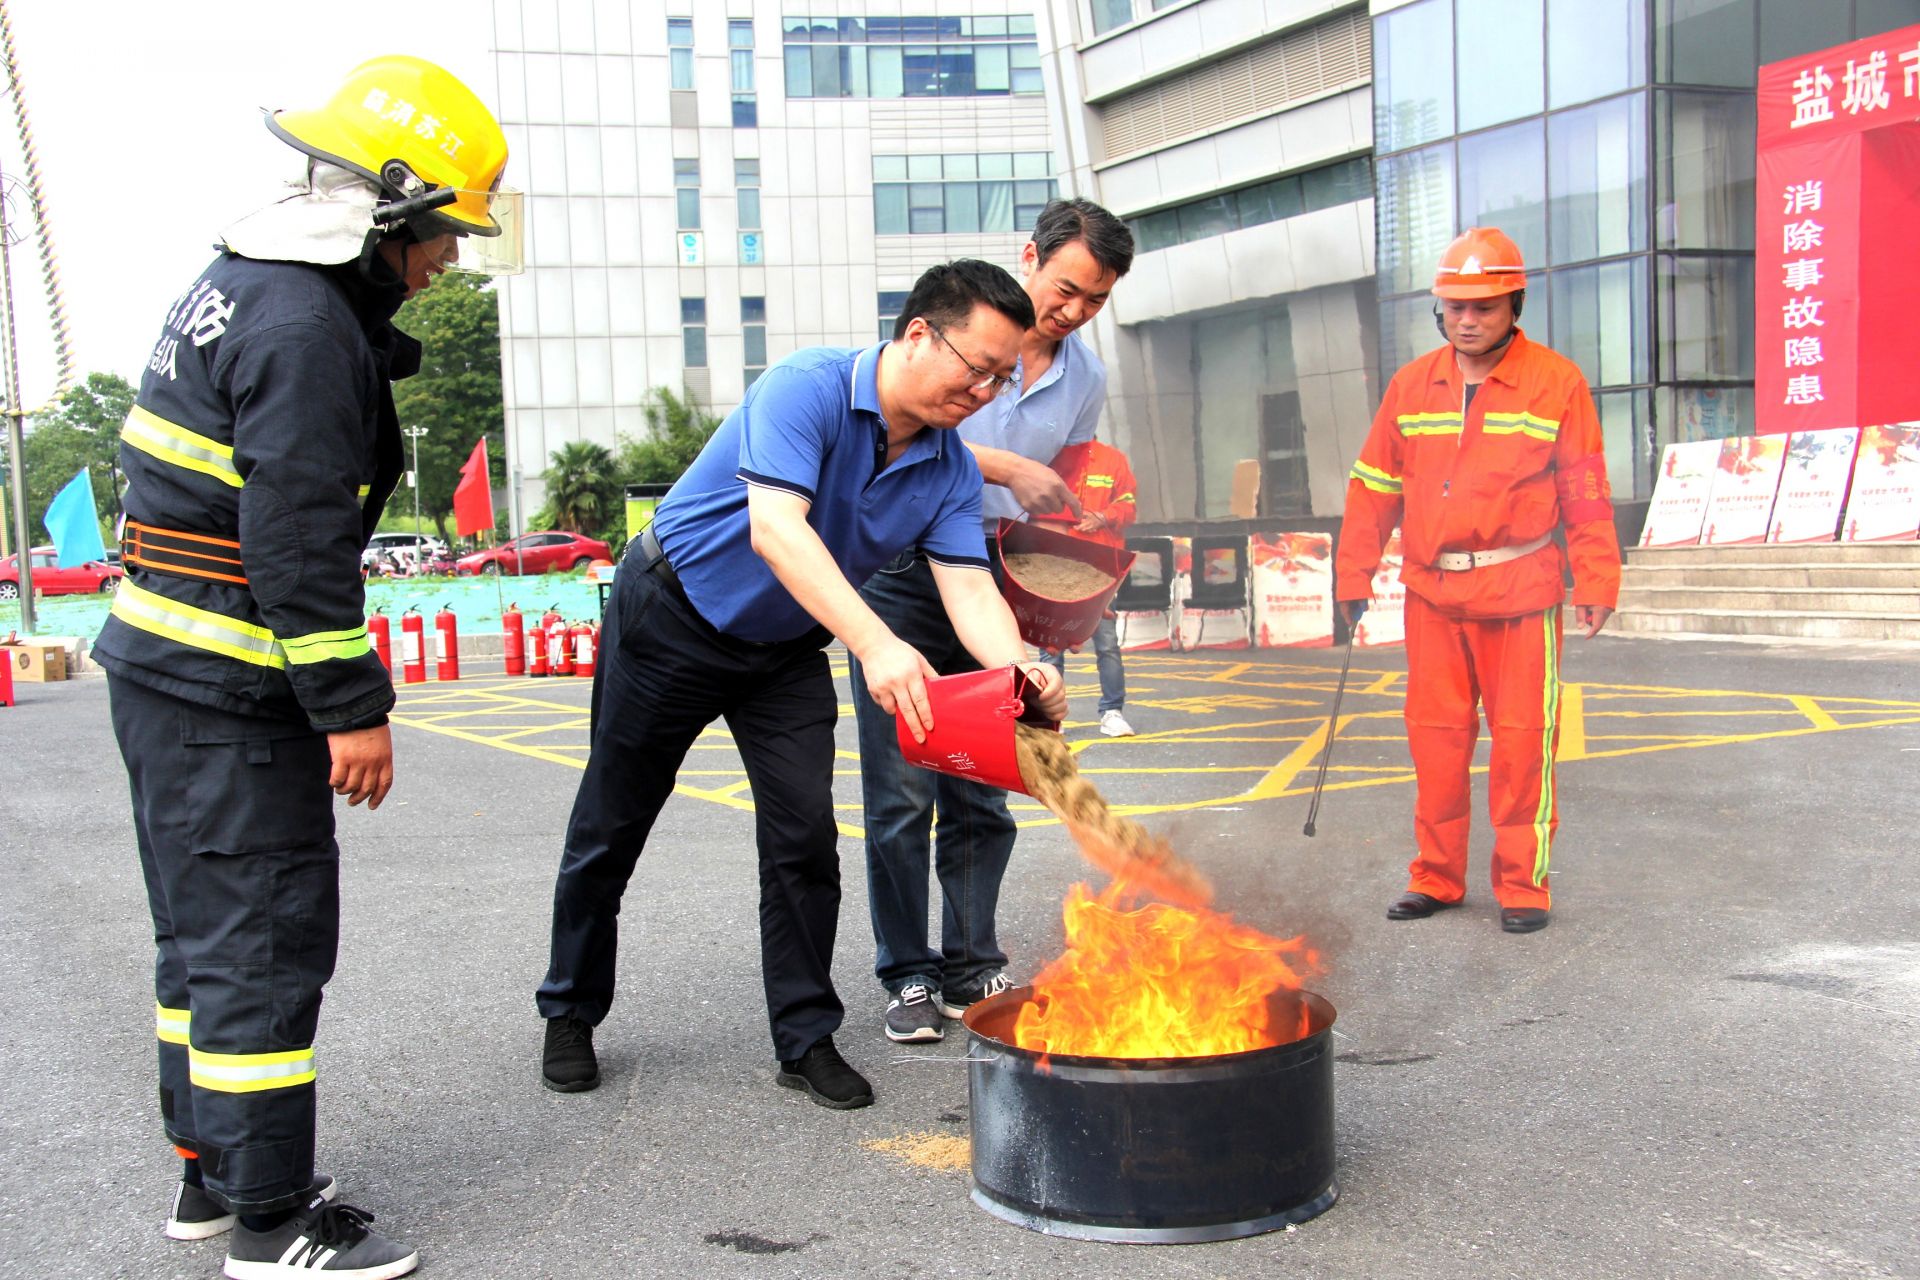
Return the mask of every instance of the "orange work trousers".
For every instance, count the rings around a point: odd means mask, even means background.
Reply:
[[[1406,597],[1405,622],[1408,680],[1405,720],[1417,781],[1415,830],[1418,852],[1410,865],[1408,888],[1448,903],[1465,895],[1470,825],[1470,771],[1479,731],[1479,707],[1484,706],[1490,731],[1489,809],[1495,837],[1491,874],[1494,896],[1501,907],[1549,908],[1549,852],[1558,823],[1553,772],[1558,733],[1561,607],[1500,620],[1449,616],[1410,591]]]

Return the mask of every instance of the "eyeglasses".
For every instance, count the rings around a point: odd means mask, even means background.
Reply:
[[[968,389],[975,391],[986,389],[993,396],[1000,396],[1010,387],[1013,375],[997,375],[973,365],[945,336],[939,328],[929,323],[928,327],[970,372],[976,380],[968,383]]]

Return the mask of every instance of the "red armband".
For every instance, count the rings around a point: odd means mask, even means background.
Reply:
[[[1563,521],[1568,525],[1612,520],[1613,509],[1604,456],[1596,454],[1556,471],[1556,485]]]

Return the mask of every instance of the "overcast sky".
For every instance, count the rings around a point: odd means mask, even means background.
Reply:
[[[430,3],[362,0],[7,0],[59,263],[77,373],[110,370],[137,382],[172,300],[198,277],[221,227],[276,197],[276,185],[299,171],[298,154],[266,132],[260,109],[319,106],[352,67],[372,56],[402,52],[434,60],[464,79],[489,105],[496,102],[491,55],[490,5],[469,0]],[[31,240],[12,248],[12,276],[22,361],[22,403],[35,407],[52,391],[53,373],[38,258]],[[10,100],[0,100],[0,162],[9,179],[22,171]]]

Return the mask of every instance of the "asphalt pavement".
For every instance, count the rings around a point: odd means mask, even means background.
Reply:
[[[1307,934],[1326,960],[1313,985],[1336,1005],[1338,1204],[1298,1228],[1221,1244],[1149,1247],[1065,1241],[999,1222],[968,1199],[965,1037],[905,1051],[882,1037],[858,838],[841,840],[845,893],[835,974],[850,1011],[839,1046],[876,1084],[874,1107],[840,1114],[776,1086],[760,986],[751,802],[719,730],[688,761],[687,792],[668,803],[626,899],[619,999],[599,1035],[603,1085],[565,1097],[540,1087],[533,989],[543,972],[552,878],[585,744],[586,681],[507,682],[483,662],[467,681],[408,689],[395,729],[401,782],[379,813],[340,809],[345,936],[319,1029],[321,1164],[385,1229],[422,1247],[424,1276],[981,1277],[1920,1277],[1915,1174],[1920,1158],[1920,860],[1914,859],[1920,696],[1914,650],[1603,639],[1566,646],[1580,723],[1562,767],[1552,927],[1531,936],[1502,934],[1488,889],[1482,777],[1468,906],[1422,922],[1389,923],[1382,912],[1404,884],[1412,795],[1397,718],[1398,652],[1358,654],[1316,839],[1301,836],[1317,724],[1330,704],[1338,651],[1130,655],[1132,740],[1097,739],[1091,660],[1079,663],[1070,733],[1109,799],[1132,804],[1214,877],[1222,907],[1271,934]],[[103,679],[20,687],[21,705],[0,711],[0,1151],[0,1277],[214,1277],[223,1246],[170,1242],[159,1233],[178,1164],[161,1136],[154,1098],[150,931]],[[1003,899],[1001,937],[1023,978],[1061,947],[1060,900],[1086,869],[1058,827],[1029,807]],[[843,714],[837,800],[848,832],[860,823],[853,723]]]

